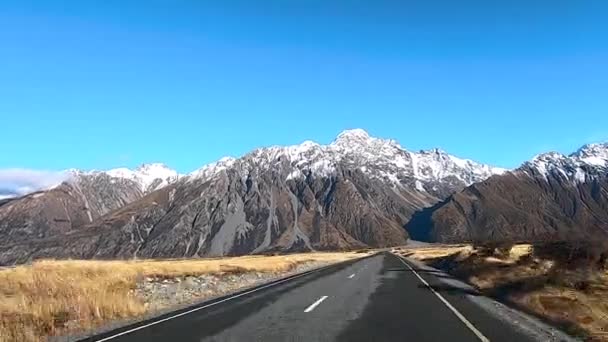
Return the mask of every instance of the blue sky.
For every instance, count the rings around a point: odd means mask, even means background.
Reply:
[[[186,173],[226,155],[239,156],[258,146],[295,144],[308,139],[328,144],[343,129],[362,127],[375,136],[393,138],[410,150],[438,147],[456,155],[504,167],[514,167],[538,153],[550,150],[569,152],[588,142],[608,140],[608,25],[604,17],[608,10],[607,1],[437,1],[356,1],[297,1],[0,1],[0,113],[2,130],[0,167],[54,170],[69,168],[102,169],[159,161]]]

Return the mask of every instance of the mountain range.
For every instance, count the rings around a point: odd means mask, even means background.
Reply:
[[[67,181],[51,189],[16,198],[0,200],[0,265],[45,257],[103,258],[158,257],[196,257],[313,250],[327,250],[391,246],[405,243],[409,237],[427,241],[519,240],[594,236],[608,230],[608,199],[607,192],[608,144],[587,145],[569,156],[551,153],[541,155],[511,171],[456,157],[438,149],[415,152],[407,151],[395,141],[371,137],[365,131],[357,129],[343,132],[331,144],[323,145],[308,141],[296,146],[259,148],[239,158],[225,158],[183,176],[161,164],[149,164],[132,171],[127,169],[86,172],[71,170]]]

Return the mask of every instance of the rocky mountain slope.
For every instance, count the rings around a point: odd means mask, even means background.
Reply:
[[[454,192],[504,170],[457,158],[437,149],[416,153],[405,150],[395,141],[373,138],[360,129],[342,132],[329,146],[307,141],[298,146],[261,148],[237,159],[225,158],[192,173],[178,181],[93,221],[84,229],[54,238],[26,242],[1,249],[0,262],[24,261],[33,257],[55,256],[92,257],[174,257],[211,256],[283,251],[337,249],[370,246],[386,246],[404,243],[407,237],[403,226],[415,211],[433,204]]]
[[[35,238],[42,238],[77,229],[111,211],[120,208],[129,203],[141,198],[147,193],[151,192],[177,180],[178,173],[161,164],[146,164],[133,171],[126,169],[118,169],[107,171],[95,171],[85,172],[77,170],[70,170],[65,172],[65,181],[48,190],[32,193],[21,197],[4,199],[0,201],[0,242],[6,243]]]
[[[542,154],[513,171],[473,185],[450,197],[445,201],[416,214],[407,227],[414,238],[428,241],[505,240],[529,240],[568,239],[590,237],[596,238],[608,235],[608,143],[586,145],[569,156],[553,153]]]

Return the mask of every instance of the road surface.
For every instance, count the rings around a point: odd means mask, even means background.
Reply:
[[[406,261],[390,253],[386,252],[358,261],[328,268],[258,290],[242,293],[236,298],[225,298],[215,304],[211,302],[196,308],[164,316],[159,319],[97,336],[86,341],[138,342],[163,341],[399,341],[531,341],[530,337],[526,336],[508,322],[500,320],[466,298],[466,290],[448,287],[437,279],[438,275],[431,271],[417,271]]]

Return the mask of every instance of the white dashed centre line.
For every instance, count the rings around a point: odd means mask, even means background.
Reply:
[[[305,313],[311,312],[312,311],[320,304],[326,299],[328,298],[328,296],[324,296],[320,298],[319,299],[304,310]]]
[[[356,275],[354,274],[350,274],[352,275],[348,276],[349,279],[351,279]]]

